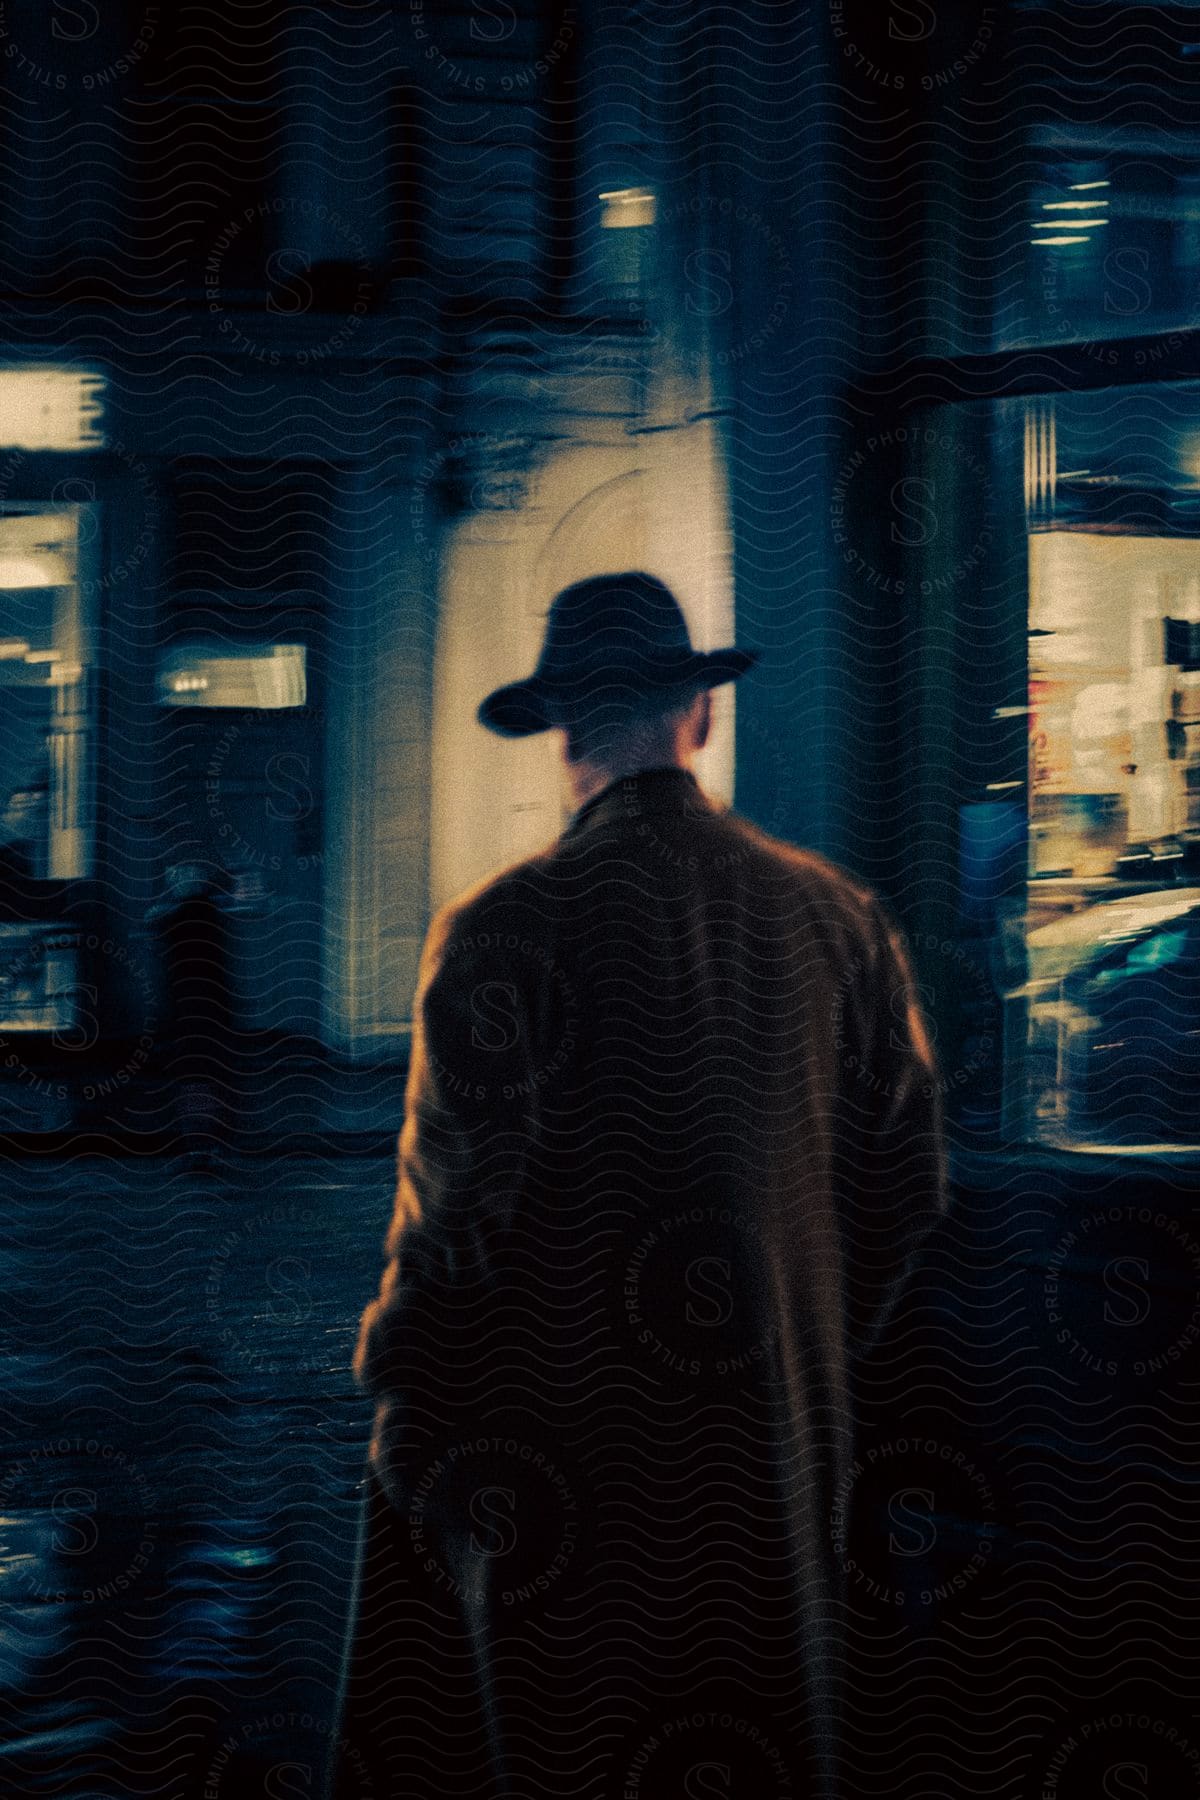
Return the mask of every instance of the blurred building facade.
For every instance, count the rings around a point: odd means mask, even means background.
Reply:
[[[5,38],[13,183],[3,214],[6,361],[15,407],[0,484],[6,549],[42,559],[31,580],[56,601],[59,621],[29,643],[77,714],[72,783],[50,771],[49,733],[11,732],[9,802],[33,783],[50,815],[71,811],[77,854],[52,872],[43,822],[33,879],[11,890],[10,1021],[19,1077],[32,1097],[110,1041],[132,1086],[161,1023],[142,925],[180,866],[215,870],[238,922],[241,1014],[256,1037],[366,1061],[403,1053],[419,949],[432,908],[479,875],[555,835],[567,812],[549,745],[498,747],[473,722],[482,692],[533,662],[547,602],[564,583],[601,567],[652,566],[679,591],[700,642],[724,641],[734,631],[729,418],[737,320],[736,167],[694,124],[727,74],[719,39],[690,56],[691,26],[652,7],[529,4],[440,15],[382,3],[331,13],[229,3],[195,15],[133,5],[85,21],[56,8]],[[754,218],[780,290],[771,335],[799,302],[794,245]],[[49,429],[37,410],[55,383],[90,400],[88,422]],[[733,795],[733,703],[706,758],[706,780]],[[7,643],[22,644],[29,595],[13,562]]]
[[[248,1037],[263,1051],[370,1063],[403,1057],[419,948],[433,908],[476,877],[551,838],[566,815],[551,745],[492,741],[472,719],[484,691],[530,666],[555,589],[597,569],[646,565],[677,587],[701,643],[737,636],[762,648],[762,665],[722,703],[704,780],[768,829],[836,857],[880,886],[905,920],[970,1129],[1025,1131],[1027,1015],[1003,1000],[1030,978],[1028,932],[1126,887],[1180,877],[1191,827],[1187,682],[1191,621],[1200,580],[1189,559],[1197,277],[1196,168],[1188,135],[1196,9],[1021,4],[1009,7],[695,6],[572,0],[437,9],[384,0],[338,9],[222,4],[173,10],[132,0],[101,11],[56,6],[4,31],[8,186],[0,210],[6,372],[0,378],[3,743],[7,1067],[18,1092],[60,1107],[61,1068],[102,1071],[100,1110],[134,1088],[161,1029],[144,921],[181,865],[215,869],[237,928],[236,986]],[[1116,537],[1155,537],[1158,591],[1127,616]],[[1083,622],[1074,673],[1030,664],[1073,605]],[[1054,682],[1059,752],[1030,764],[1030,714]],[[1146,75],[1115,96],[1113,37],[1143,52]]]

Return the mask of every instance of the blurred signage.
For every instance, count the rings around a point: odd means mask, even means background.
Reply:
[[[0,447],[39,451],[101,450],[105,443],[102,420],[106,380],[96,372],[62,367],[0,367]]]
[[[276,644],[248,650],[225,650],[210,644],[175,646],[164,654],[158,671],[158,699],[162,705],[270,710],[303,707],[306,703],[306,646],[298,644]]]

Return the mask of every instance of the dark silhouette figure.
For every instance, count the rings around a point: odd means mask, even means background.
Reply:
[[[906,955],[893,921],[874,895],[828,861],[770,838],[705,797],[688,765],[710,733],[711,689],[750,666],[749,651],[695,652],[679,607],[662,583],[635,573],[579,583],[555,600],[538,671],[483,702],[481,720],[506,736],[556,728],[578,810],[558,842],[477,887],[433,920],[420,972],[397,1193],[381,1292],[363,1317],[355,1368],[377,1405],[332,1788],[338,1800],[364,1794],[618,1800],[694,1794],[831,1796],[835,1792],[846,1571],[834,1515],[851,1466],[853,1376],[947,1198],[937,1073]]]
[[[225,888],[218,874],[199,863],[182,863],[167,869],[165,897],[147,915],[162,973],[163,1007],[161,1070],[169,1085],[172,1125],[185,1150],[211,1156],[228,1136],[234,1117],[231,1099],[236,1079],[232,941]]]

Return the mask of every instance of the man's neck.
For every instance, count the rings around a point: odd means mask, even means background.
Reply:
[[[581,807],[615,782],[639,774],[666,768],[676,768],[686,773],[689,766],[687,762],[666,754],[655,758],[635,758],[604,763],[592,761],[566,765],[571,792],[576,809]]]

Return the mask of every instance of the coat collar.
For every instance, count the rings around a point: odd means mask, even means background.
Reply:
[[[566,827],[566,836],[596,826],[612,828],[648,815],[665,813],[709,815],[713,809],[690,770],[670,766],[619,777],[581,806]]]

